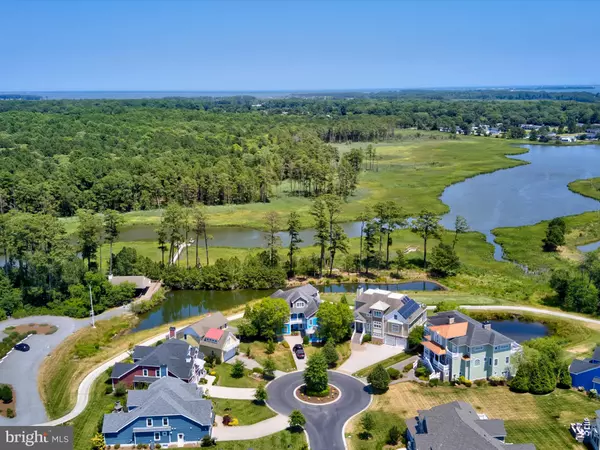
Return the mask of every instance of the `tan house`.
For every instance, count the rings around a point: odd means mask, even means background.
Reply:
[[[229,327],[227,319],[219,311],[208,315],[199,321],[177,332],[177,338],[187,341],[189,337],[196,342],[200,351],[206,356],[213,355],[218,356],[223,362],[233,358],[236,354],[240,344],[239,340],[235,335],[236,329],[233,327]]]

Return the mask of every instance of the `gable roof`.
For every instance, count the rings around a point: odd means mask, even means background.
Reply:
[[[597,346],[594,351],[591,359],[595,361],[599,361],[600,363],[600,346]]]
[[[271,295],[271,298],[281,298],[285,300],[290,308],[290,313],[303,313],[307,318],[313,316],[318,310],[320,303],[319,292],[315,287],[310,284],[300,286],[286,290],[278,290]],[[297,307],[294,305],[297,300],[302,300],[305,302],[305,306]]]
[[[490,328],[484,328],[483,324],[460,312],[452,310],[438,313],[433,316],[428,318],[428,323],[427,328],[431,329],[437,326],[448,325],[450,320],[454,320],[454,325],[457,324],[467,323],[467,328],[465,333],[448,339],[456,345],[478,346],[481,345],[495,345],[509,344],[516,341]],[[455,327],[447,329],[451,336],[460,328]]]
[[[135,284],[137,289],[143,289],[148,288],[151,284],[151,280],[144,276],[114,276],[109,279],[109,282],[113,285],[118,285],[125,282]]]
[[[385,311],[390,307],[390,305],[380,300],[370,306],[370,310]]]
[[[468,327],[468,322],[460,322],[462,323],[457,323],[442,325],[432,326],[428,328],[432,331],[434,331],[444,338],[449,339],[457,337],[466,335]]]
[[[134,350],[134,354],[145,354],[141,359],[132,364],[122,363],[116,363],[111,374],[111,378],[120,378],[138,367],[156,367],[167,366],[170,373],[179,378],[185,379],[189,378],[193,364],[192,358],[188,362],[187,360],[192,348],[187,342],[174,339],[170,339],[156,347],[135,346]]]
[[[128,407],[136,406],[136,408],[126,413],[117,413],[105,414],[101,433],[116,433],[129,424],[138,419],[147,417],[180,415],[188,418],[199,425],[211,425],[213,420],[212,401],[202,399],[201,389],[197,389],[195,385],[190,385],[176,378],[164,377],[153,383],[146,391],[128,391]]]
[[[217,341],[220,339],[224,332],[223,330],[215,328],[211,328],[206,334],[205,337],[207,339],[211,339]]]
[[[387,314],[397,310],[403,320],[398,320],[401,322],[411,323],[416,317],[421,315],[426,309],[425,307],[404,294],[380,289],[367,289],[359,294],[355,301],[355,310],[354,314],[355,318],[364,321],[368,319],[369,310],[375,307],[379,308],[384,305],[388,305]]]
[[[220,312],[209,313],[209,314],[200,320],[190,325],[177,333],[177,337],[182,337],[188,330],[192,330],[201,338],[212,328],[226,328],[228,322],[225,316]]]
[[[592,360],[588,358],[582,360],[576,359],[572,361],[569,367],[569,372],[572,374],[578,374],[594,369],[600,368],[600,362],[592,362]]]
[[[230,336],[237,340],[232,332],[228,330],[214,330],[221,333],[218,339],[211,340],[207,333],[199,342],[200,346],[212,348],[222,350],[224,349]]]
[[[470,404],[460,401],[456,401],[434,407],[429,410],[418,411],[419,417],[405,421],[410,432],[415,441],[417,450],[485,450],[496,449],[503,450],[507,449],[516,450],[535,450],[535,446],[531,444],[507,444],[496,438],[507,436],[503,420],[482,420]]]

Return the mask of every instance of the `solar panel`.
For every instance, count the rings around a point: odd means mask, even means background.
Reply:
[[[399,315],[400,313],[404,318],[408,319],[413,313],[417,311],[420,307],[418,303],[411,299],[408,299],[404,305],[399,311]]]

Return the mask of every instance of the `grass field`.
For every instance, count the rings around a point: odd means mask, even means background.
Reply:
[[[226,414],[238,419],[240,425],[250,425],[274,417],[276,414],[270,408],[265,405],[260,405],[251,400],[245,400],[217,399],[213,398],[212,401],[214,406],[215,414],[222,417]]]
[[[599,404],[597,400],[590,400],[584,394],[574,391],[557,390],[545,396],[512,393],[505,387],[447,387],[443,386],[434,388],[410,382],[393,385],[385,395],[375,396],[369,410],[377,414],[376,427],[371,440],[365,441],[360,440],[357,435],[360,430],[360,415],[352,421],[346,432],[352,436],[349,440],[352,450],[381,449],[386,439],[389,428],[394,424],[405,429],[404,419],[417,416],[417,410],[428,409],[434,406],[458,400],[470,403],[478,413],[484,413],[491,419],[504,419],[507,432],[507,443],[533,443],[538,450],[573,449],[584,449],[571,437],[568,427],[571,422],[580,421],[585,417],[594,417]]]
[[[216,372],[219,378],[216,383],[219,386],[242,388],[255,388],[262,382],[250,376],[251,371],[247,369],[244,370],[245,375],[240,378],[233,378],[231,375],[232,364],[223,363],[216,366],[210,372]],[[210,388],[208,388],[209,393],[210,395]]]
[[[302,450],[306,448],[306,440],[304,432],[292,432],[285,430],[262,438],[253,440],[235,441],[222,441],[217,443],[216,450],[273,450],[277,449],[296,450]]]
[[[403,352],[383,360],[377,363],[362,369],[353,374],[354,376],[359,377],[367,377],[374,367],[380,364],[385,368],[389,367],[397,363],[405,360],[414,355],[410,353],[405,353]]]
[[[251,357],[256,360],[259,364],[264,365],[264,363],[269,356],[273,361],[277,370],[288,372],[295,371],[296,368],[291,351],[283,346],[282,342],[275,343],[275,351],[270,355],[266,353],[267,343],[263,341],[255,341],[251,342],[242,342],[240,345],[240,353],[246,355],[249,345],[251,348]]]
[[[380,144],[376,144],[378,158],[378,170],[361,173],[357,194],[344,205],[340,220],[351,221],[367,206],[377,201],[394,199],[399,202],[408,214],[414,215],[425,208],[438,213],[446,212],[447,208],[438,198],[446,186],[476,175],[523,164],[519,161],[506,158],[504,154],[517,154],[526,151],[515,146],[517,142],[471,136],[453,140],[444,140],[431,133],[422,133],[423,139],[409,139]],[[311,203],[310,199],[287,196],[284,187],[275,188],[275,195],[269,203],[257,203],[242,205],[210,206],[207,210],[210,226],[237,226],[257,228],[264,228],[263,217],[267,212],[276,211],[285,215],[292,211],[299,212],[303,227],[311,226],[309,211]],[[134,211],[124,214],[126,226],[139,224],[153,225],[159,222],[163,210]],[[73,233],[77,226],[77,218],[65,218],[64,222],[68,232]],[[342,152],[348,147],[366,147],[366,142],[342,147]],[[428,135],[436,139],[427,139]]]
[[[349,358],[351,354],[351,350],[350,341],[346,341],[336,345],[336,349],[338,353],[339,357],[336,367],[340,366]],[[309,345],[304,345],[305,353],[307,359],[313,354],[321,350],[324,345],[316,344],[311,344]]]

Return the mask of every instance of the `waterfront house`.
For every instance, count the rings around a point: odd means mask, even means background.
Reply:
[[[429,317],[425,326],[423,346],[423,362],[444,381],[454,380],[462,376],[470,380],[484,379],[494,376],[512,377],[515,371],[511,357],[522,350],[520,345],[513,340],[493,330],[489,322],[481,323],[457,311],[446,311]]]
[[[198,345],[199,351],[205,355],[214,355],[220,358],[224,362],[229,360],[235,356],[238,351],[240,343],[239,339],[235,335],[238,329],[229,326],[227,318],[220,312],[216,312],[209,314],[199,321],[182,329],[177,333],[177,337],[186,341],[190,338]]]
[[[311,342],[318,342],[319,338],[316,333],[318,329],[318,322],[316,314],[321,303],[319,292],[312,284],[307,284],[287,290],[278,290],[270,296],[273,298],[282,298],[287,302],[290,308],[290,315],[284,326],[281,334],[288,335],[297,332],[308,336]]]
[[[355,333],[360,334],[359,341],[363,340],[364,334],[370,334],[373,342],[399,347],[406,348],[408,335],[414,327],[425,324],[427,317],[426,306],[413,300],[406,295],[379,289],[370,289],[364,290],[358,289],[354,312],[355,328]]]
[[[109,275],[108,279],[111,284],[115,286],[119,285],[123,283],[129,283],[135,285],[135,297],[139,297],[145,294],[148,290],[152,284],[151,280],[144,276],[115,276]]]
[[[204,356],[196,347],[178,339],[170,339],[156,347],[150,346],[135,346],[132,355],[133,363],[117,363],[113,366],[111,377],[113,388],[119,383],[123,383],[129,387],[134,387],[138,384],[151,384],[166,376],[180,379],[185,382],[195,383],[205,375],[204,363]]]
[[[600,390],[600,346],[595,348],[592,358],[576,359],[572,361],[569,367],[569,371],[572,379],[572,387],[583,387],[586,391],[590,391],[592,389]]]
[[[142,444],[161,444],[161,446],[170,446],[170,444],[181,447],[187,444],[197,444],[206,435],[211,435],[213,422],[215,418],[211,400],[202,399],[202,389],[198,385],[188,384],[181,380],[176,378],[165,377],[155,382],[146,390],[129,391],[127,398],[127,412],[115,412],[104,415],[102,430],[106,445],[127,445],[134,446]]]
[[[488,450],[492,449],[505,450],[535,450],[535,446],[531,444],[510,444],[506,443],[507,434],[503,420],[495,419],[490,419],[484,414],[478,414],[470,404],[460,401],[456,401],[440,405],[427,410],[418,410],[418,416],[406,420],[407,430],[407,450]]]

